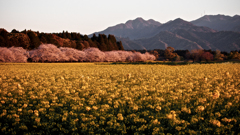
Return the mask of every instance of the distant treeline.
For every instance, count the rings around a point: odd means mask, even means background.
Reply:
[[[174,48],[173,47],[169,47],[164,50],[159,49],[149,50],[134,50],[134,51],[142,53],[148,52],[156,57],[156,60],[165,61],[165,60],[170,61],[187,61],[192,60],[193,62],[210,61],[215,61],[232,60],[240,60],[240,50],[238,51],[231,51],[230,53],[217,50],[216,51],[208,50],[197,50],[197,49],[189,51],[190,50],[174,50]]]
[[[107,36],[103,34],[100,34],[97,36],[94,34],[92,38],[90,38],[86,35],[82,35],[79,33],[64,31],[61,33],[42,33],[36,32],[29,30],[24,30],[20,32],[14,29],[9,33],[9,32],[4,29],[0,29],[0,47],[13,47],[11,46],[19,47],[23,47],[24,49],[31,50],[37,48],[42,44],[53,44],[57,46],[58,47],[68,47],[76,49],[81,50],[91,47],[95,47],[100,49],[102,51],[123,50],[125,50],[124,49],[121,42],[117,42],[115,37],[113,36],[115,35],[109,35]]]

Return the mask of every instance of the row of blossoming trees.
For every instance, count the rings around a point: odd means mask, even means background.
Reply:
[[[83,50],[83,51],[71,48],[66,47],[62,47],[58,48],[57,46],[50,44],[42,44],[36,49],[28,51],[24,49],[21,47],[12,47],[8,48],[4,47],[0,47],[0,62],[53,62],[124,62],[126,61],[131,62],[135,62],[151,60],[155,60],[155,56],[148,53],[142,54],[139,52],[124,51],[120,50],[116,51],[107,51],[105,52],[101,51],[97,48],[95,48],[91,47]]]
[[[150,53],[146,52],[144,54],[139,52],[133,51],[124,51],[120,50],[112,51],[107,51],[103,52],[97,48],[92,47],[82,50],[66,47],[58,47],[54,45],[50,44],[42,44],[36,49],[30,51],[26,50],[21,47],[12,47],[8,48],[4,47],[0,47],[0,62],[127,62],[125,61],[132,62],[151,61],[157,58],[161,57],[157,51],[151,51]],[[208,62],[213,60],[220,61],[228,59],[235,59],[240,60],[240,53],[236,52],[231,52],[228,56],[223,54],[218,50],[214,52],[214,54],[208,51],[200,50],[194,50],[188,51],[183,53],[184,57],[178,54],[180,52],[175,52],[173,47],[167,47],[163,53],[165,60],[175,61],[186,60],[193,60],[193,62],[206,61]]]

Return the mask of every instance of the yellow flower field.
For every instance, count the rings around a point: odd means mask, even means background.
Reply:
[[[2,63],[0,66],[0,134],[97,134],[203,134],[240,134],[240,64],[233,64],[229,63],[221,64],[196,64],[181,66],[151,65],[97,65],[93,63],[28,63],[22,64]]]

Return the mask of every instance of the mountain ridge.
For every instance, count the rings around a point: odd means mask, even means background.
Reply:
[[[209,27],[215,30],[220,31],[231,31],[240,32],[240,29],[237,28],[240,28],[240,16],[238,15],[234,15],[233,17],[225,15],[221,15],[219,14],[217,15],[206,15],[200,18],[190,22],[194,24],[194,25],[201,26]]]
[[[125,23],[121,23],[114,26],[109,27],[104,30],[99,32],[95,32],[95,33],[89,35],[90,37],[94,34],[100,34],[111,33],[116,36],[119,37],[134,39],[146,37],[157,27],[162,25],[161,23],[154,20],[153,19],[145,20],[143,18],[139,17],[133,20],[129,20]]]
[[[201,22],[206,21],[210,22],[214,20],[228,20],[228,22],[234,23],[234,21],[238,22],[239,15],[232,16],[219,15],[213,16],[215,15],[209,15],[190,22],[186,21],[180,18],[170,21],[162,24],[152,19],[146,20],[140,17],[133,20],[130,20],[124,23],[109,27],[103,31],[97,32],[103,34],[114,34],[118,41],[122,41],[123,46],[125,50],[140,50],[147,49],[145,50],[160,49],[164,49],[168,46],[174,46],[178,49],[189,49],[187,50],[196,49],[218,50],[225,51],[238,50],[240,47],[240,42],[238,38],[240,33],[236,31],[222,31],[218,29],[214,29],[210,27],[206,27],[210,25],[198,25],[197,22]],[[235,29],[240,29],[240,25],[239,28],[236,24]],[[165,42],[170,40],[174,40],[171,42]],[[168,35],[169,37],[165,36],[164,34]],[[156,25],[152,24],[156,23]]]

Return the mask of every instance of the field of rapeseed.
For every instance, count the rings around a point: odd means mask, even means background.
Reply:
[[[62,64],[58,63],[52,64],[28,63],[24,64],[0,64],[0,134],[89,134],[194,134],[240,134],[240,64],[197,64],[181,66],[151,65],[104,65],[69,63]]]

